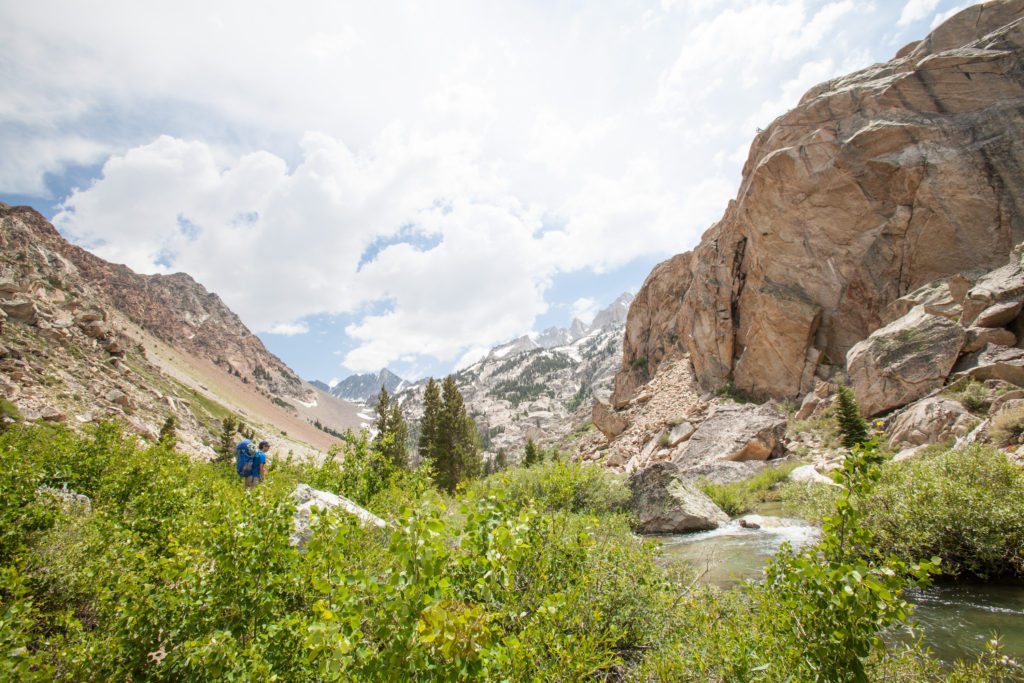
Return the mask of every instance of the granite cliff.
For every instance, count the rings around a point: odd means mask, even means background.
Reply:
[[[624,407],[666,359],[689,355],[697,381],[705,391],[730,386],[758,399],[799,397],[813,389],[815,381],[845,370],[847,351],[884,324],[889,305],[932,281],[971,271],[988,271],[1004,264],[1010,251],[1024,236],[1024,0],[1001,0],[971,7],[949,19],[924,40],[904,47],[892,60],[816,86],[796,106],[758,134],[752,144],[737,196],[692,252],[674,257],[654,269],[630,309],[622,366],[616,380],[613,404]]]

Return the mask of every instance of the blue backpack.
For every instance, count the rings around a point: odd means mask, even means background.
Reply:
[[[245,439],[236,446],[236,470],[239,476],[245,477],[258,476],[258,471],[255,464],[258,449],[255,443],[250,439]]]

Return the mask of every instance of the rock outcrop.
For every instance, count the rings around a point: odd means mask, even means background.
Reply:
[[[944,317],[926,313],[923,306],[918,306],[902,317],[875,332],[852,348],[847,357],[847,366],[851,384],[864,415],[873,415],[910,403],[941,387],[959,357],[967,335],[959,323]]]
[[[678,256],[655,269],[631,310],[622,367],[616,385],[616,405],[624,405],[661,358],[689,351],[698,381],[708,390],[730,383],[756,397],[794,397],[812,390],[815,376],[826,377],[843,364],[849,350],[888,320],[890,305],[925,284],[947,277],[946,292],[965,287],[956,274],[1001,266],[1011,247],[1024,237],[1024,0],[999,0],[963,10],[897,58],[811,88],[796,107],[758,134],[752,145],[738,196],[690,255]],[[964,305],[965,322],[998,326],[1016,313],[986,281],[977,285]],[[923,303],[929,315],[956,318],[956,303],[939,299],[914,303],[893,317]]]
[[[363,524],[380,528],[387,528],[386,522],[347,498],[330,492],[314,489],[305,484],[299,484],[290,495],[297,506],[293,518],[293,531],[289,538],[290,544],[302,548],[313,535],[312,520],[314,510],[327,511],[335,510],[353,515]]]
[[[941,442],[950,438],[958,438],[966,435],[977,421],[971,415],[959,402],[939,396],[918,401],[897,415],[889,429],[889,444],[894,450],[898,450]]]
[[[727,402],[716,405],[696,430],[672,455],[672,461],[684,468],[690,468],[716,461],[742,462],[747,461],[763,461],[773,457],[779,457],[784,451],[783,440],[787,422],[786,416],[768,404],[758,405]]]
[[[632,497],[632,506],[637,515],[637,530],[641,533],[677,533],[715,529],[729,520],[728,516],[707,496],[692,483],[683,479],[678,465],[668,462],[661,462],[634,473],[629,480]]]

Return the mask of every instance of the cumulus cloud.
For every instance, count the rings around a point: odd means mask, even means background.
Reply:
[[[598,305],[595,299],[588,297],[582,297],[573,302],[572,307],[572,314],[573,318],[577,318],[586,324],[590,324],[598,311]]]
[[[935,15],[931,23],[930,28],[933,30],[950,18],[955,15],[974,4],[974,2],[966,2],[943,12],[940,12]]]
[[[897,23],[898,26],[905,27],[930,15],[938,5],[940,0],[908,0],[904,5]]]
[[[56,0],[54,4],[10,3],[0,9],[0,79],[0,192],[45,193],[48,178],[70,164],[103,164],[100,178],[66,195],[55,222],[65,233],[102,256],[145,272],[187,271],[220,295],[257,332],[302,335],[316,315],[348,315],[343,363],[351,370],[374,370],[396,361],[416,366],[424,356],[464,365],[491,345],[526,332],[550,309],[559,274],[607,272],[689,249],[733,196],[753,129],[795,102],[807,87],[848,67],[852,54],[865,63],[891,50],[864,51],[859,21],[876,20],[879,6],[843,0],[646,0],[636,3],[512,3],[483,7],[441,1],[427,6],[382,0],[371,5],[312,2],[302,12],[283,6],[189,0],[157,8],[142,2],[119,6]]]

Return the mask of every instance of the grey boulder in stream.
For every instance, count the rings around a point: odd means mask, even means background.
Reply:
[[[638,518],[637,530],[641,533],[676,533],[714,529],[729,521],[728,516],[707,496],[692,483],[680,477],[680,466],[670,462],[660,462],[635,473],[629,479],[633,506]]]

